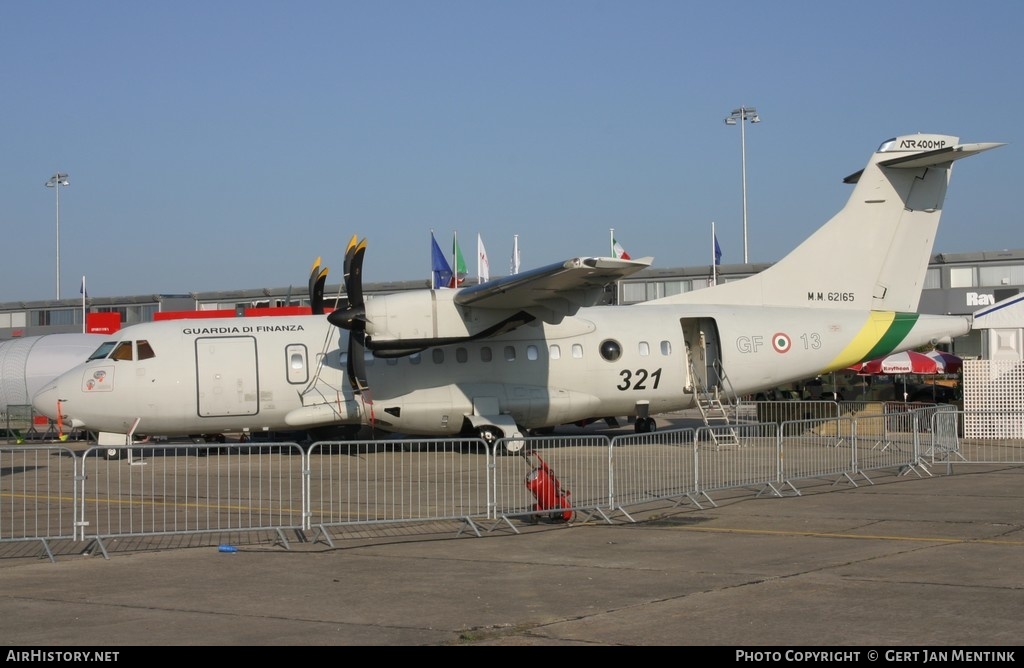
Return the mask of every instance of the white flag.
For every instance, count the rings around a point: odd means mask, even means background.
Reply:
[[[481,235],[478,233],[477,259],[478,263],[477,267],[478,283],[486,282],[490,280],[489,273],[489,263]]]

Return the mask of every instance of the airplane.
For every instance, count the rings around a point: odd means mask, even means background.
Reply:
[[[886,140],[870,157],[866,167],[843,180],[854,188],[844,208],[789,254],[766,270],[741,280],[631,305],[599,305],[604,286],[650,266],[654,258],[580,257],[463,288],[425,289],[363,298],[362,275],[367,240],[353,236],[345,253],[345,305],[328,312],[315,300],[313,315],[142,323],[121,329],[107,352],[62,375],[34,396],[35,409],[52,416],[59,412],[70,426],[98,431],[112,442],[136,432],[169,436],[202,433],[246,433],[283,429],[332,430],[348,438],[362,428],[420,437],[478,436],[490,443],[611,416],[628,416],[639,434],[656,430],[655,416],[696,406],[710,391],[738,397],[848,367],[860,361],[969,333],[971,317],[916,314],[954,161],[1004,145],[1000,143],[961,143],[956,136],[917,133]],[[310,277],[310,294],[317,300],[316,287],[325,274],[317,260]]]

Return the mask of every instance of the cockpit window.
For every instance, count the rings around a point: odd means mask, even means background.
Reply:
[[[108,341],[101,344],[100,345],[95,352],[90,355],[87,361],[106,358],[117,343],[116,341]]]
[[[137,343],[138,360],[143,360],[155,357],[155,353],[147,340],[139,340]]]
[[[134,360],[133,359],[132,341],[121,341],[115,348],[109,357],[113,360],[128,361]]]

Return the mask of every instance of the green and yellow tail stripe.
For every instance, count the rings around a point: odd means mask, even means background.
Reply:
[[[893,351],[904,339],[918,321],[919,315],[915,313],[871,312],[867,321],[849,344],[829,365],[825,371],[841,370],[859,362],[886,355]]]

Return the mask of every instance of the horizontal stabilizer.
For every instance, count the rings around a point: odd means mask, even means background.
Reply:
[[[913,155],[895,158],[878,162],[881,166],[899,168],[916,168],[948,164],[953,161],[1005,145],[1005,143],[991,142],[962,144],[956,146],[939,149]]]
[[[1006,145],[999,142],[980,142],[954,145],[921,152],[912,153],[898,157],[878,161],[878,166],[907,169],[936,166],[948,166],[954,161]],[[883,144],[878,152],[901,150],[905,150],[904,146],[898,148],[894,145],[900,141],[916,141],[912,139],[895,139]],[[854,184],[859,182],[864,170],[859,171],[844,178],[843,183]]]

